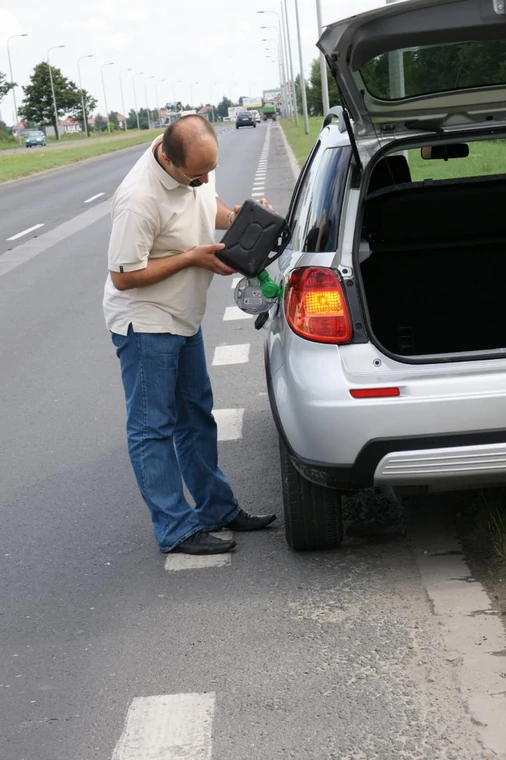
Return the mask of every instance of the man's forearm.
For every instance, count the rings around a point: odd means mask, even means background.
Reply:
[[[120,291],[127,290],[134,288],[145,287],[155,284],[175,274],[185,268],[192,265],[190,252],[188,251],[177,255],[165,257],[149,259],[145,269],[129,272],[124,272],[120,273],[113,271],[110,272],[112,281],[115,287]]]
[[[216,222],[215,226],[217,230],[224,230],[228,229],[230,225],[234,218],[234,214],[233,210],[224,205],[218,197],[217,202],[217,207]]]

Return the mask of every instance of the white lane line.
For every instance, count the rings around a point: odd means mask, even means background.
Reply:
[[[243,278],[241,277],[234,277],[232,281],[231,288],[234,289],[235,289],[237,285]]]
[[[252,194],[252,198],[261,197],[265,194],[264,193],[263,191],[261,192],[253,192]]]
[[[33,226],[27,229],[8,238],[7,237],[7,241],[13,241],[18,239],[30,233],[31,232],[44,226],[44,225],[45,224],[41,223]]]
[[[157,758],[167,760],[212,760],[212,727],[216,700],[215,693],[195,693],[153,696],[134,699],[129,708],[123,733],[112,755],[112,760],[153,760]]]
[[[247,363],[249,360],[250,344],[238,344],[234,345],[216,346],[212,366],[219,366],[237,364]]]
[[[106,201],[90,208],[79,215],[48,232],[30,239],[0,256],[0,277],[6,274],[54,246],[65,239],[110,214],[110,202]]]
[[[223,319],[223,321],[231,321],[249,319],[253,318],[253,315],[248,314],[239,309],[236,305],[231,307],[226,307]]]
[[[101,192],[91,197],[84,201],[84,203],[90,203],[95,200],[101,197],[106,194],[103,192]]]
[[[213,411],[213,415],[216,421],[218,428],[218,441],[226,441],[239,440],[242,436],[242,430],[243,420],[245,409],[221,409]]]
[[[223,567],[231,565],[231,553],[212,555],[192,555],[181,553],[169,553],[165,562],[164,569],[169,572],[175,572],[187,570],[202,569],[206,569],[214,567]],[[223,540],[229,540],[233,538],[232,532],[227,530],[211,534]]]

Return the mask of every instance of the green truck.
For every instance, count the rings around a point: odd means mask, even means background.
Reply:
[[[271,120],[276,121],[277,117],[276,105],[273,103],[265,103],[262,108],[262,115],[264,121]]]

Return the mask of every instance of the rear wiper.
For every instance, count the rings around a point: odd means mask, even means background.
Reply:
[[[433,132],[441,134],[444,134],[444,129],[440,126],[436,124],[426,121],[416,120],[405,121],[406,128],[414,130]]]

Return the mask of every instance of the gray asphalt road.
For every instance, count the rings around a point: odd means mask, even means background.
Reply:
[[[241,535],[229,565],[167,572],[153,542],[147,512],[138,495],[126,456],[123,401],[117,362],[102,320],[101,299],[109,222],[106,216],[0,277],[0,466],[1,490],[0,581],[0,757],[5,760],[111,760],[138,760],[395,760],[479,760],[498,756],[484,750],[463,700],[456,660],[444,644],[441,620],[434,616],[410,543],[404,536],[404,518],[395,503],[371,493],[348,503],[351,538],[340,552],[298,555],[287,550],[281,524],[263,534]],[[225,310],[233,305],[231,278],[216,278],[211,289],[205,332],[218,413],[243,410],[242,434],[220,444],[221,463],[245,509],[282,512],[277,442],[266,399],[262,365],[262,336],[247,319],[224,320]],[[248,198],[268,128],[271,136],[265,193],[280,210],[286,209],[293,180],[277,126],[228,133],[221,142],[218,190],[227,204]],[[217,346],[249,345],[249,362],[211,367]]]
[[[62,170],[29,178],[18,183],[4,186],[0,185],[0,255],[22,244],[28,239],[41,235],[94,205],[103,201],[110,197],[129,169],[146,148],[146,144],[114,153],[87,162],[75,164]],[[217,129],[218,135],[226,134],[232,127],[226,126]],[[20,237],[16,237],[21,233],[37,225],[43,225]],[[9,240],[13,236],[16,240]]]

